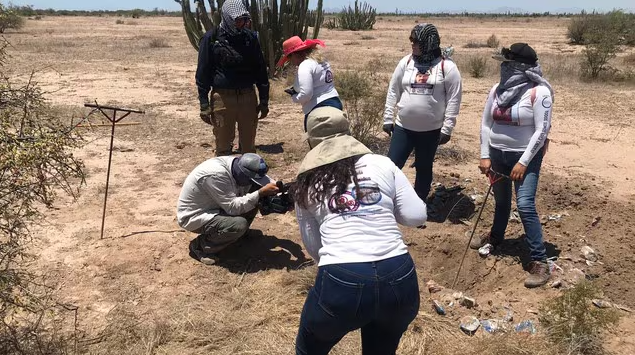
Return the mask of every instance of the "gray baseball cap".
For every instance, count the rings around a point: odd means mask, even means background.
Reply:
[[[268,171],[268,167],[263,158],[257,154],[251,153],[244,153],[237,161],[237,166],[241,174],[249,178],[253,182],[261,186],[265,185],[272,180],[266,175]]]

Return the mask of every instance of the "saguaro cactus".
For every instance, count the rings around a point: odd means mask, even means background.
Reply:
[[[259,38],[269,70],[270,76],[274,75],[276,70],[275,65],[282,54],[282,44],[284,40],[295,35],[300,36],[303,40],[307,38],[309,27],[313,27],[312,38],[317,38],[323,19],[323,0],[318,0],[317,9],[308,11],[309,0],[280,0],[279,4],[277,0],[250,0],[250,11],[252,18],[252,28],[259,33]],[[220,0],[214,1],[208,0],[210,12],[208,12],[203,0],[195,0],[196,9],[193,13],[190,4],[190,0],[174,0],[181,5],[185,30],[193,47],[198,50],[199,43],[205,32],[217,26],[220,22],[220,10],[224,1]]]

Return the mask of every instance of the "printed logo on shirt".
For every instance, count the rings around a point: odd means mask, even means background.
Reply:
[[[357,196],[357,192],[354,188],[351,194],[361,205],[373,205],[378,203],[382,200],[382,195],[378,185],[371,181],[369,181],[359,185],[359,196]]]
[[[359,201],[354,197],[353,197],[351,192],[348,191],[343,194],[339,195],[335,194],[330,197],[328,205],[329,209],[332,213],[341,213],[357,211],[360,205]]]
[[[496,104],[493,110],[492,116],[494,121],[499,124],[506,125],[513,125],[515,126],[520,125],[519,112],[519,107],[517,104],[509,108],[501,108]]]
[[[426,74],[417,72],[414,77],[411,81],[410,88],[410,93],[416,95],[432,95],[433,91],[434,85],[430,84],[427,82],[430,76],[430,70],[425,73]]]
[[[333,81],[333,74],[331,70],[327,70],[325,74],[325,82],[328,83],[332,83]]]
[[[552,104],[553,103],[549,101],[549,96],[544,96],[542,102],[542,106],[547,109],[551,108]]]

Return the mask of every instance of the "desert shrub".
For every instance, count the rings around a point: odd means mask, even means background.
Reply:
[[[606,31],[608,32],[599,32],[587,33],[586,38],[590,41],[586,44],[582,54],[581,69],[582,76],[585,78],[596,79],[602,71],[606,70],[610,60],[615,57],[618,49],[617,39],[614,33]]]
[[[0,212],[0,294],[0,354],[52,354],[65,353],[63,346],[66,339],[58,332],[59,328],[53,325],[56,305],[51,296],[52,286],[44,275],[37,275],[30,271],[28,264],[36,258],[27,252],[33,237],[29,232],[29,224],[35,221],[41,222],[43,209],[52,206],[57,193],[66,193],[76,197],[79,185],[83,182],[83,164],[73,156],[72,150],[81,146],[81,139],[72,128],[67,126],[61,118],[52,116],[51,109],[47,106],[39,88],[30,80],[16,86],[1,69],[5,59],[4,45],[0,52]]]
[[[492,34],[487,40],[486,45],[487,43],[487,47],[492,48],[498,48],[500,43],[498,39],[495,34]]]
[[[349,6],[341,11],[338,15],[337,27],[347,30],[351,30],[355,31],[362,30],[372,30],[373,27],[376,21],[376,9],[364,2],[360,5],[358,0],[356,0],[353,7]]]
[[[125,22],[124,20],[118,19],[117,21],[116,19],[116,24],[120,25],[125,23]]]
[[[134,9],[130,11],[130,16],[135,19],[139,19],[142,15],[144,11],[140,9]]]
[[[471,76],[475,78],[480,78],[484,76],[487,70],[487,58],[480,56],[473,56],[468,59],[468,69]]]
[[[376,82],[382,82],[373,66],[377,64],[372,61],[364,68],[356,70],[339,71],[335,77],[337,90],[344,104],[344,108],[347,113],[350,122],[351,134],[357,139],[371,149],[375,150],[379,148],[380,141],[379,136],[382,125],[382,116],[384,108],[385,98],[385,91],[376,87]]]
[[[599,44],[603,39],[602,33],[610,33],[615,36],[614,41],[619,44],[628,45],[635,45],[635,14],[627,13],[620,10],[616,10],[603,14],[594,14],[590,15],[586,14],[572,18],[567,31],[567,36],[572,44]]]
[[[166,39],[162,38],[153,38],[149,43],[149,47],[152,48],[165,48],[170,47]]]
[[[363,40],[372,40],[376,39],[376,37],[368,35],[362,35],[361,38]]]
[[[584,44],[584,40],[585,33],[589,30],[591,19],[587,16],[576,17],[572,18],[568,26],[567,32],[567,36],[572,44]]]
[[[573,288],[566,291],[558,297],[547,301],[542,307],[539,315],[540,323],[546,330],[551,341],[568,354],[585,355],[599,355],[605,353],[602,344],[602,335],[605,330],[617,324],[619,316],[615,309],[601,309],[592,305],[591,301],[602,296],[598,286],[589,282],[581,282]]]
[[[4,33],[8,29],[12,29],[17,30],[23,27],[25,22],[24,18],[19,15],[14,6],[5,6],[0,2],[0,33]]]

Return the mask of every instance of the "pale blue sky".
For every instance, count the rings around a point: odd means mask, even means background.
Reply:
[[[397,8],[402,11],[413,12],[465,11],[476,12],[498,11],[507,8],[532,12],[550,12],[578,10],[583,9],[589,11],[593,10],[606,11],[618,8],[632,11],[635,7],[633,0],[609,0],[605,1],[589,0],[535,0],[524,2],[512,2],[508,0],[488,0],[484,1],[464,0],[456,0],[452,2],[442,1],[401,0],[391,0],[389,6],[386,1],[378,0],[364,0],[382,12],[393,12]],[[111,10],[140,8],[149,10],[155,8],[170,10],[178,10],[179,6],[174,0],[109,0],[105,1],[89,0],[11,0],[2,2],[18,5],[31,5],[35,8],[43,9],[48,8],[74,10]],[[330,9],[338,9],[354,2],[346,0],[324,0],[324,7]],[[311,8],[317,4],[317,0],[310,0]]]

